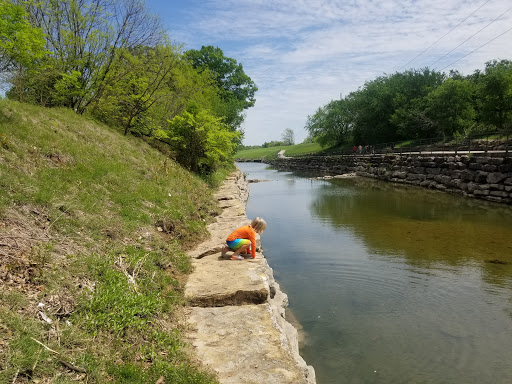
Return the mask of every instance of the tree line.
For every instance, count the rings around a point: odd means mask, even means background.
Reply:
[[[411,70],[380,77],[366,83],[356,91],[339,100],[332,100],[308,117],[305,127],[311,137],[323,146],[331,147],[349,145],[388,143],[398,141],[473,134],[474,133],[505,130],[512,128],[512,62],[508,60],[494,60],[486,63],[484,71],[477,70],[469,76],[463,76],[455,70],[447,74],[429,69]]]
[[[257,87],[236,60],[225,56],[220,48],[210,46],[184,51],[181,46],[172,43],[159,18],[149,12],[142,0],[0,0],[0,70],[7,97],[22,102],[37,104],[47,107],[68,107],[80,114],[85,113],[109,125],[122,128],[123,133],[140,136],[171,153],[185,167],[196,173],[209,174],[230,161],[235,148],[243,138],[242,124],[246,110],[254,105]]]

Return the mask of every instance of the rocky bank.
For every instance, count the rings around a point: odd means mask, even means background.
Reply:
[[[188,337],[200,361],[214,371],[222,384],[256,383],[289,384],[315,384],[315,370],[306,364],[299,354],[297,330],[285,319],[285,309],[288,303],[287,295],[283,293],[273,277],[273,273],[259,247],[256,258],[237,261],[221,258],[221,249],[228,234],[238,227],[249,224],[250,220],[246,217],[245,208],[249,193],[248,183],[241,171],[237,170],[228,177],[216,194],[222,210],[215,223],[209,225],[210,239],[189,253],[193,261],[194,271],[189,277],[185,287],[185,295],[190,305],[188,312]]]
[[[512,157],[498,154],[491,156],[484,154],[472,155],[383,155],[379,154],[362,156],[310,156],[276,159],[270,162],[275,169],[312,172],[324,175],[336,175],[354,173],[360,176],[374,178],[382,180],[413,185],[495,202],[507,204],[512,204]]]

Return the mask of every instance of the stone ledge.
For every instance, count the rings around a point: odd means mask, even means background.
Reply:
[[[296,363],[286,338],[276,321],[272,319],[272,312],[269,304],[234,306],[211,308],[190,308],[189,323],[191,330],[188,335],[191,342],[198,352],[198,356],[203,363],[215,371],[220,382],[224,384],[261,384],[265,383],[280,384],[306,384],[311,382],[308,378],[310,371],[305,367],[299,367]]]
[[[279,285],[274,279],[272,270],[261,253],[257,253],[257,259],[239,260],[220,259],[220,253],[226,237],[234,228],[251,223],[244,212],[249,193],[247,181],[240,170],[236,170],[224,183],[215,195],[223,209],[216,222],[209,225],[210,239],[199,245],[189,253],[192,259],[194,270],[185,286],[185,296],[192,307],[188,308],[188,330],[187,335],[199,360],[216,372],[219,380],[223,384],[265,383],[280,384],[315,384],[315,373],[313,368],[307,365],[299,353],[297,330],[285,318],[285,309],[288,304],[287,295],[281,291]],[[255,237],[259,246],[259,236]]]

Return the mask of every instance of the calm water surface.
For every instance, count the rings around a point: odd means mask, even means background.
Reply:
[[[303,328],[305,340],[300,353],[316,369],[317,383],[456,383],[512,383],[512,209],[433,191],[401,186],[365,179],[310,180],[287,172],[279,172],[257,163],[242,163],[238,166],[252,179],[267,179],[272,181],[251,184],[247,213],[249,217],[263,216],[269,225],[262,237],[264,252],[282,288],[289,296],[290,308]]]

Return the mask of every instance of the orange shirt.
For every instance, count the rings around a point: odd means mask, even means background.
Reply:
[[[253,228],[249,225],[245,226],[244,226],[237,229],[228,236],[226,240],[228,241],[232,241],[236,239],[247,239],[251,241],[251,247],[252,257],[254,258],[256,257],[255,253],[256,251],[255,232]]]

